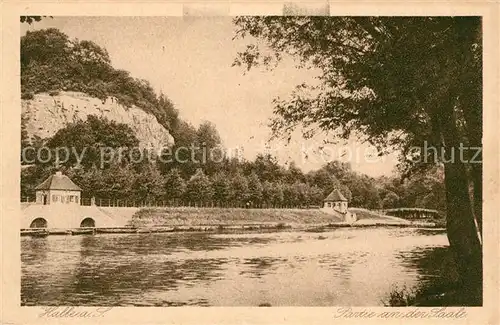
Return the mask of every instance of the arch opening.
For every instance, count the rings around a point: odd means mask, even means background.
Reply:
[[[47,219],[41,218],[36,218],[31,222],[30,227],[31,228],[47,228],[48,224],[46,220]]]
[[[89,227],[95,228],[95,220],[89,217],[88,217],[84,219],[83,219],[80,225],[80,228]]]

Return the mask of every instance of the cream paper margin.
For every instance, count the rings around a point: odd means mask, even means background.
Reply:
[[[20,208],[19,200],[20,182],[20,73],[19,52],[20,30],[19,15],[79,16],[181,16],[185,12],[194,12],[198,15],[282,15],[284,2],[277,1],[259,2],[191,2],[184,6],[182,2],[124,1],[90,1],[86,3],[74,1],[6,1],[1,3],[2,49],[1,131],[1,185],[0,189],[2,246],[1,324],[91,324],[95,323],[104,324],[282,324],[374,323],[387,324],[499,324],[498,309],[498,260],[498,225],[498,169],[498,112],[499,70],[498,59],[500,4],[496,2],[405,2],[375,2],[371,1],[347,2],[338,1],[330,2],[330,15],[378,15],[419,16],[476,15],[483,16],[484,44],[484,111],[483,115],[484,133],[484,267],[484,307],[466,308],[467,317],[460,319],[351,319],[335,318],[338,307],[274,307],[270,308],[248,307],[172,307],[164,308],[142,307],[115,307],[100,318],[38,318],[43,311],[41,307],[20,307],[20,236],[19,232]],[[408,311],[410,308],[353,308],[354,311]],[[303,1],[303,3],[327,4],[327,1]],[[78,311],[95,310],[95,308],[77,307]],[[423,311],[430,308],[418,308]]]

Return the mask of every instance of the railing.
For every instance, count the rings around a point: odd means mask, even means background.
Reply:
[[[320,208],[320,206],[314,205],[293,205],[279,204],[261,203],[257,204],[250,202],[220,202],[216,201],[202,202],[198,202],[178,200],[130,200],[126,199],[86,198],[81,198],[80,204],[84,206],[89,206],[93,205],[101,207],[129,207],[144,208],[149,207],[153,208],[162,207],[174,207],[209,208],[242,208],[265,209],[315,209]],[[35,197],[21,197],[21,203],[36,203]]]
[[[133,207],[142,208],[149,207],[153,208],[160,207],[184,207],[207,208],[251,208],[272,209],[270,208],[279,209],[310,209],[317,208],[317,206],[310,205],[308,206],[276,204],[276,205],[266,203],[254,204],[250,202],[247,203],[231,202],[232,203],[212,201],[206,202],[194,202],[178,200],[135,200],[117,199],[95,198],[94,200],[91,198],[81,198],[80,204],[84,206],[89,206],[93,205],[103,207]],[[21,197],[21,203],[36,203],[36,199],[33,197]]]
[[[382,209],[376,210],[380,213],[402,218],[407,219],[419,219],[434,218],[439,217],[440,213],[439,211],[431,209],[419,208],[394,208],[392,209]]]
[[[144,208],[149,207],[153,208],[160,207],[181,207],[204,208],[252,208],[269,209],[273,208],[284,209],[289,209],[294,208],[301,209],[316,208],[312,206],[275,205],[262,203],[258,204],[254,204],[250,202],[246,203],[232,202],[233,203],[212,201],[204,202],[195,202],[176,200],[134,200],[112,199],[102,199],[96,198],[93,205],[91,198],[81,198],[81,204],[85,206],[94,205],[102,207],[133,207]]]

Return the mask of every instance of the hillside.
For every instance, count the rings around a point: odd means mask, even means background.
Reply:
[[[166,146],[171,147],[174,143],[174,139],[167,129],[158,122],[155,116],[133,105],[128,108],[118,103],[115,98],[109,97],[104,101],[79,92],[61,92],[56,95],[52,96],[46,93],[35,94],[32,100],[22,99],[22,117],[25,122],[28,137],[38,136],[43,139],[44,138],[52,137],[57,131],[78,120],[86,120],[88,115],[94,115],[107,118],[108,120],[126,124],[131,127],[139,141],[141,146],[151,146],[155,148]]]
[[[86,40],[70,39],[67,35],[55,28],[43,29],[45,30],[28,31],[21,39],[21,98],[23,102],[23,109],[29,119],[28,135],[33,134],[46,138],[52,135],[59,129],[78,118],[83,119],[90,114],[106,117],[110,120],[125,123],[132,127],[136,132],[141,144],[148,144],[146,140],[152,135],[151,141],[156,145],[173,143],[170,133],[174,133],[178,122],[178,112],[171,101],[163,94],[157,94],[148,81],[131,76],[129,72],[115,68],[106,49],[91,41]]]

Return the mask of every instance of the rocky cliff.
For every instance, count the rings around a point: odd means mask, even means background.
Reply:
[[[60,129],[64,127],[68,124],[80,120],[86,120],[88,115],[94,115],[107,118],[108,120],[129,125],[134,131],[139,141],[141,146],[151,146],[155,148],[164,147],[169,147],[173,145],[174,140],[170,133],[157,121],[156,117],[134,106],[128,108],[117,103],[116,99],[111,97],[104,101],[87,95],[82,93],[70,92],[61,92],[60,94],[53,96],[44,93],[40,94],[36,94],[32,100],[22,100],[22,115],[26,122],[26,129],[30,137],[35,135],[41,138],[47,138],[52,136]]]

